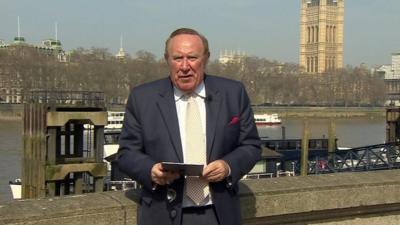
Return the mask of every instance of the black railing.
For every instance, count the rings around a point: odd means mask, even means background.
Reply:
[[[104,92],[86,91],[65,91],[51,90],[53,91],[45,90],[35,90],[28,93],[25,98],[26,102],[35,103],[41,103],[61,105],[69,105],[91,107],[103,107],[105,103]]]
[[[399,148],[400,144],[399,142],[393,142],[391,143],[381,144],[368,146],[346,150],[338,150],[330,156],[322,157],[317,156],[309,161],[309,174],[344,172],[351,171],[351,172],[390,169],[396,169],[400,168],[400,152]]]

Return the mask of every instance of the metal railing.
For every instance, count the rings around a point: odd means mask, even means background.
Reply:
[[[344,172],[349,171],[364,171],[388,169],[396,169],[400,168],[400,152],[399,148],[400,144],[399,142],[393,142],[391,143],[381,144],[362,147],[345,150],[339,150],[327,157],[316,157],[309,161],[309,174]]]
[[[64,105],[86,106],[93,107],[99,107],[104,106],[105,102],[104,94],[103,92],[89,91],[74,91],[44,90],[33,90],[28,93],[25,98],[26,102],[35,103],[42,103]]]

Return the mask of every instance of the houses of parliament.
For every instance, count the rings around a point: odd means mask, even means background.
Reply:
[[[343,42],[344,8],[344,0],[301,0],[300,35],[300,51],[299,64],[305,73],[317,74],[332,71],[343,67]]]

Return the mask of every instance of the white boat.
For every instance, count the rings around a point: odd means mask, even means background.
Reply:
[[[281,124],[281,118],[280,120],[277,113],[272,113],[274,114],[255,114],[254,117],[256,125],[276,125]]]
[[[105,143],[104,144],[104,152],[103,157],[105,158],[116,153],[117,152],[119,147],[118,142],[119,137],[123,124],[124,116],[125,112],[113,111],[108,111],[108,123],[105,127],[104,132]],[[109,162],[105,160],[103,161],[107,162],[108,171],[111,171],[111,166]]]
[[[13,198],[14,199],[21,199],[22,190],[21,187],[22,187],[21,180],[22,179],[18,178],[13,181],[9,181],[9,186],[10,186]]]
[[[124,112],[114,111],[108,111],[108,123],[105,127],[105,130],[111,130],[118,129],[122,129],[123,122],[124,118]]]
[[[123,125],[124,116],[125,112],[113,111],[108,111],[107,114],[107,125],[103,128],[106,130],[121,130]],[[87,129],[94,129],[94,125],[90,124],[84,124],[84,128]]]
[[[104,159],[116,153],[117,153],[119,147],[118,140],[120,135],[120,131],[119,129],[115,129],[113,130],[105,130],[104,133],[104,148],[103,157]],[[103,161],[107,163],[107,168],[109,172],[111,171],[111,167],[110,163],[106,160]]]

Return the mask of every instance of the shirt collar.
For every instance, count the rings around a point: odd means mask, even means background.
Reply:
[[[202,81],[196,88],[194,91],[195,95],[196,95],[204,99],[206,98],[206,93],[204,81]],[[179,101],[181,99],[185,96],[185,93],[180,90],[174,86],[174,94],[175,102]]]

